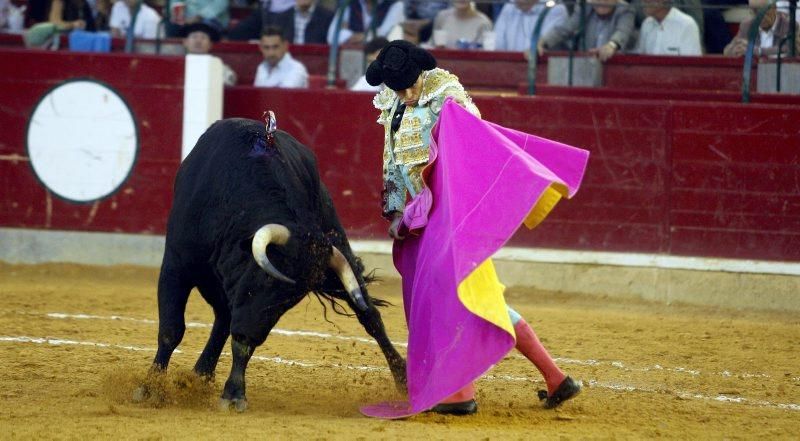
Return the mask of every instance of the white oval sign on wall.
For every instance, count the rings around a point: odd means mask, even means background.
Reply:
[[[75,202],[90,202],[109,196],[121,186],[130,174],[136,159],[138,147],[138,135],[136,122],[130,108],[118,93],[105,84],[90,80],[71,80],[54,87],[38,102],[28,123],[27,136],[27,148],[32,167],[37,177],[51,192],[64,199]]]

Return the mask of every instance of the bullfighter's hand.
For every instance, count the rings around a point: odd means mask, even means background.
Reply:
[[[388,232],[390,237],[396,240],[402,240],[406,238],[399,233],[400,226],[402,221],[403,213],[399,212],[394,212],[392,220]]]

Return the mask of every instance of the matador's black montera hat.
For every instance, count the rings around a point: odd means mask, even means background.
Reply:
[[[414,84],[423,70],[429,70],[436,67],[436,60],[427,50],[420,48],[409,42],[396,39],[383,48],[376,59],[369,66],[366,73],[366,80],[373,87],[383,83],[391,89],[397,91],[407,89]]]

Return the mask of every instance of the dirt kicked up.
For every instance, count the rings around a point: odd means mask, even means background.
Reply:
[[[479,415],[459,418],[427,414],[400,421],[380,421],[362,417],[357,410],[360,404],[398,398],[382,355],[355,319],[328,314],[331,324],[323,318],[322,307],[314,298],[303,302],[282,319],[263,347],[258,348],[247,372],[248,410],[243,414],[219,411],[216,404],[231,363],[229,353],[222,354],[215,384],[207,385],[189,372],[210,331],[212,312],[195,292],[190,299],[186,319],[189,327],[166,377],[144,380],[156,347],[157,320],[156,295],[157,269],[63,265],[15,266],[0,264],[0,420],[1,438],[111,439],[205,439],[226,437],[244,439],[433,439],[654,438],[793,438],[800,432],[800,322],[797,314],[737,311],[625,301],[525,290],[509,290],[506,300],[527,318],[565,371],[585,383],[584,393],[558,410],[543,410],[536,399],[536,390],[544,386],[536,369],[514,351],[478,382]],[[406,332],[397,282],[386,282],[372,286],[370,293],[396,304],[382,311],[391,338],[403,353]],[[136,404],[131,399],[135,385],[143,380],[158,385],[161,399]]]

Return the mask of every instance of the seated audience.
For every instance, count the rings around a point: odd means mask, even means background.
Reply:
[[[643,0],[644,11],[647,17],[642,24],[637,48],[637,52],[641,54],[656,55],[694,56],[702,55],[699,30],[697,24],[690,16],[671,6],[671,0]]]
[[[376,37],[376,38],[367,42],[364,47],[365,61],[365,65],[368,66],[371,62],[375,60],[380,52],[389,42],[386,38],[380,37]],[[351,88],[352,91],[362,91],[379,92],[383,89],[383,85],[376,86],[372,86],[367,82],[366,75],[362,75]]]
[[[415,44],[429,40],[432,35],[433,23],[438,14],[442,11],[446,9],[448,5],[448,1],[426,0],[403,0],[405,20],[401,24],[403,29],[404,39]]]
[[[587,50],[596,54],[599,59],[604,62],[621,50],[631,49],[635,45],[634,30],[635,13],[628,3],[623,0],[589,0],[584,16],[585,32],[583,38]],[[538,43],[538,48],[540,56],[547,49],[568,49],[568,44],[578,34],[581,24],[580,10],[576,8],[574,12],[564,24],[556,26],[541,38]]]
[[[790,17],[786,13],[779,11],[774,4],[769,9],[759,25],[759,30],[757,34],[753,53],[758,56],[777,54],[779,42],[789,35],[790,25]],[[753,13],[754,17],[741,23],[737,34],[724,50],[724,55],[737,57],[745,55],[748,42],[748,36],[756,15],[760,9],[768,4],[768,0],[750,0],[749,5]],[[794,42],[797,53],[800,54],[800,28],[795,24],[796,33]],[[783,47],[784,53],[788,52],[790,43],[786,42]]]
[[[444,47],[452,49],[458,48],[458,41],[460,40],[472,43],[483,43],[484,39],[484,33],[492,31],[492,22],[486,15],[476,10],[474,3],[468,0],[452,0],[453,7],[440,11],[434,20],[433,30],[434,37],[438,34],[446,34],[445,41],[432,41],[435,47]]]
[[[118,0],[87,0],[92,11],[96,31],[109,31],[110,29],[109,23],[112,5],[113,2]]]
[[[703,4],[712,0],[671,0],[670,5],[693,18],[698,27],[698,30],[702,40],[704,33],[704,11]],[[631,0],[630,4],[636,12],[636,25],[639,29],[647,16],[644,10],[644,0]],[[745,0],[717,0],[725,2],[741,2]]]
[[[365,39],[365,35],[374,28],[375,36],[386,37],[394,27],[404,21],[403,3],[395,0],[353,0],[344,12],[339,35],[339,43],[362,43]],[[337,16],[334,16],[328,30],[327,40],[328,44],[333,44]]]
[[[182,26],[199,22],[203,20],[216,20],[225,30],[229,23],[229,0],[166,0],[165,9],[165,15],[168,15],[169,21],[166,25],[166,32],[168,37],[180,37],[181,29]],[[182,4],[180,8],[178,6]]]
[[[205,20],[200,22],[187,25],[182,28],[183,44],[187,54],[202,55],[208,55],[213,47],[213,43],[219,41],[221,37],[220,26],[216,23],[209,20]],[[227,64],[223,63],[223,80],[225,85],[231,86],[236,85],[237,75]]]
[[[38,23],[49,22],[55,24],[59,30],[69,30],[78,29],[90,31],[96,31],[94,19],[94,15],[87,0],[29,0],[27,4],[26,13],[26,28]]]
[[[135,38],[152,39],[157,38],[158,30],[161,18],[156,11],[141,0],[117,0],[112,7],[109,23],[113,37],[125,37],[131,22],[132,13],[138,9],[133,31]]]
[[[228,39],[233,40],[245,40],[258,39],[263,28],[264,16],[268,25],[275,25],[282,28],[288,41],[295,44],[327,44],[327,32],[333,18],[333,11],[320,4],[315,0],[296,0],[291,7],[281,13],[265,12],[262,8],[269,6],[262,3],[261,8],[257,9],[249,16],[229,32]]]
[[[9,0],[0,0],[0,32],[6,31],[9,27],[9,21],[11,14],[13,6]]]
[[[259,47],[265,61],[258,66],[253,86],[263,87],[308,88],[308,74],[304,65],[291,57],[288,51],[288,42],[284,37],[283,32],[279,27],[269,26],[264,31],[260,40]]]
[[[504,5],[495,24],[496,44],[496,49],[503,51],[526,51],[530,49],[531,37],[539,17],[546,8],[544,1],[530,0],[515,0],[514,3],[508,3]],[[539,35],[546,35],[551,29],[566,22],[568,17],[567,8],[562,4],[554,5],[544,20]]]

